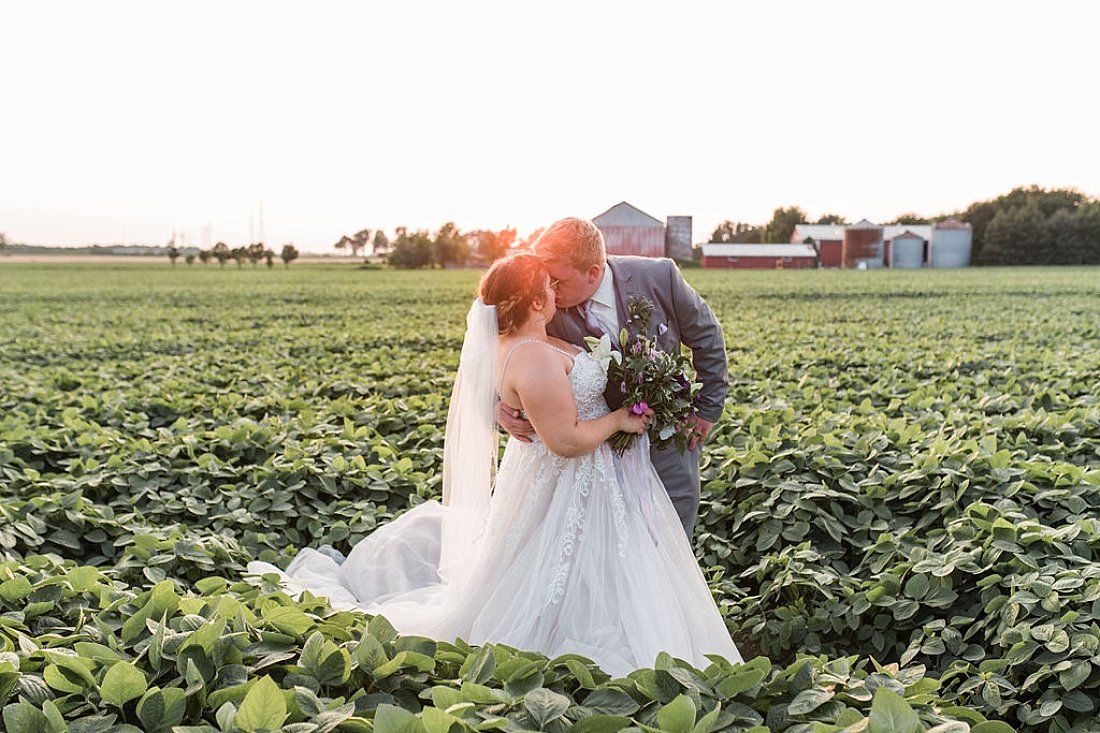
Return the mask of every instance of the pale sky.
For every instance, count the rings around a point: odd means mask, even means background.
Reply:
[[[165,243],[175,230],[197,246],[207,225],[214,241],[246,244],[262,200],[267,244],[329,253],[338,237],[365,228],[434,228],[451,219],[462,229],[515,227],[523,234],[562,216],[594,216],[624,199],[656,217],[691,214],[698,243],[723,219],[764,223],[777,206],[800,205],[812,218],[828,212],[880,221],[910,210],[933,216],[1028,184],[1075,188],[1100,196],[1100,1],[766,2],[414,2],[10,2],[0,4],[0,230],[12,241],[38,244]]]

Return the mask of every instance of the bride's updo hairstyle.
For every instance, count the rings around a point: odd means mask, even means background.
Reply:
[[[546,293],[547,273],[541,261],[536,255],[525,252],[507,256],[495,261],[480,281],[478,291],[483,303],[496,307],[499,333],[503,336],[509,335],[524,325],[533,306],[544,302]]]

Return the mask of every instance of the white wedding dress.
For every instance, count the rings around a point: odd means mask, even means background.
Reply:
[[[250,563],[252,573],[278,573],[289,591],[307,590],[328,598],[333,606],[383,614],[401,632],[449,641],[458,638],[474,644],[493,642],[555,656],[572,652],[592,659],[610,674],[620,676],[651,665],[662,650],[702,668],[709,664],[705,654],[718,654],[734,662],[741,659],[711,595],[675,511],[647,456],[625,456],[622,464],[644,466],[630,486],[622,477],[625,471],[606,442],[591,454],[575,458],[558,457],[537,439],[527,444],[510,438],[497,475],[486,522],[459,583],[443,582],[439,574],[441,525],[449,508],[433,501],[416,506],[356,545],[343,564],[320,552],[303,549],[284,573],[268,563]],[[607,376],[598,361],[586,352],[574,355],[570,378],[580,419],[594,419],[609,412],[602,395]],[[522,348],[555,348],[540,342]]]

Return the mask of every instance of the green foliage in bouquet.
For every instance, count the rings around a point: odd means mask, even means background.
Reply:
[[[657,337],[667,330],[667,324],[658,324],[656,336],[650,334],[650,326],[654,305],[647,298],[636,296],[630,299],[628,307],[628,325],[620,330],[619,339],[621,351],[611,351],[608,337],[586,339],[593,353],[606,366],[610,385],[618,384],[624,401],[633,413],[641,415],[648,408],[654,412],[648,428],[650,439],[659,447],[674,444],[681,453],[686,448],[686,438],[681,427],[694,408],[694,399],[702,385],[691,380],[691,362],[678,350],[674,353],[661,350]],[[612,446],[620,456],[636,441],[637,435],[619,432],[609,440]]]

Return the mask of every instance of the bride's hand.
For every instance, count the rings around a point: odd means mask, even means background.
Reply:
[[[640,415],[636,415],[630,412],[629,408],[624,407],[616,411],[619,416],[620,424],[618,429],[622,432],[636,434],[640,434],[644,433],[653,415],[652,409],[647,409]]]

